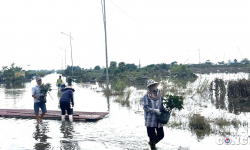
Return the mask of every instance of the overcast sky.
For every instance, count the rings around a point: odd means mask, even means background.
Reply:
[[[233,60],[234,59],[240,60],[244,58],[250,58],[250,1],[246,0],[106,0],[107,37],[108,47],[108,62],[112,61],[139,64],[139,59],[142,66],[160,63],[169,63],[176,61],[179,63],[199,63],[199,49],[200,51],[200,61],[204,62],[209,59],[213,62]],[[102,67],[106,65],[105,58],[105,54],[104,31],[101,0],[73,0],[69,1],[57,0],[45,0],[41,1],[33,0],[0,0],[0,52],[1,50],[0,66],[10,65],[13,62],[25,69],[60,69],[65,67],[64,49],[66,49],[66,64],[71,66],[70,38],[60,32],[69,33],[73,37],[72,44],[74,65],[77,65],[83,68],[93,68],[97,65]]]

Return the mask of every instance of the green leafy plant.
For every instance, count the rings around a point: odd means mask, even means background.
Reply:
[[[43,84],[45,83],[41,84],[39,88],[40,92],[41,93],[45,95],[47,94],[47,92],[51,91],[51,84],[49,83]]]
[[[172,109],[176,109],[175,108],[179,110],[183,109],[183,102],[184,98],[181,96],[169,95],[165,95],[165,97],[164,95],[162,99],[163,101],[163,105],[167,110],[172,111]]]

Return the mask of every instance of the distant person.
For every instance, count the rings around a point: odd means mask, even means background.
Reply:
[[[68,84],[68,86],[71,86],[72,84],[72,79],[69,75],[66,80],[66,81]]]
[[[46,108],[46,104],[45,103],[41,103],[40,100],[40,96],[45,96],[45,97],[47,96],[40,93],[40,89],[39,88],[42,83],[42,81],[40,77],[37,77],[36,79],[37,85],[32,88],[32,96],[34,99],[34,106],[35,118],[36,116],[37,123],[42,122],[42,119],[46,112],[47,112]],[[42,112],[41,116],[39,118],[39,108],[41,108]]]
[[[57,83],[56,83],[59,88],[62,83],[62,80],[60,75],[58,80],[57,78]]]
[[[155,145],[161,140],[162,140],[164,136],[163,125],[165,124],[158,123],[157,120],[157,115],[159,115],[161,114],[161,110],[164,109],[162,102],[162,97],[160,93],[160,90],[157,89],[159,83],[151,79],[150,78],[147,82],[147,86],[148,90],[147,92],[142,99],[143,103],[144,114],[145,120],[145,125],[147,128],[147,132],[149,139],[148,145],[149,144],[151,148],[151,150],[156,150],[156,149]]]
[[[74,102],[73,93],[75,90],[69,86],[65,87],[63,90],[62,88],[62,92],[63,92],[61,97],[60,100],[60,106],[62,115],[61,118],[62,121],[65,121],[65,110],[67,110],[67,113],[69,117],[70,122],[73,122],[73,116],[72,112],[73,113],[70,108],[70,104],[71,102],[73,108],[74,106]]]

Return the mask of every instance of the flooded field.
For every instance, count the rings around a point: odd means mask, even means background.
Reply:
[[[85,84],[73,84],[75,90],[75,111],[109,112],[108,116],[96,122],[63,122],[56,120],[43,120],[42,124],[37,124],[35,119],[26,119],[6,118],[0,117],[0,134],[0,149],[69,149],[104,150],[108,149],[113,150],[127,149],[136,150],[146,150],[150,148],[147,145],[148,139],[146,129],[144,125],[143,108],[140,100],[147,90],[139,90],[134,87],[127,88],[125,94],[129,92],[130,96],[126,98],[115,96],[109,97],[105,97],[102,92],[102,88],[95,84]],[[189,150],[232,149],[249,149],[250,143],[249,134],[250,114],[247,108],[237,109],[236,103],[232,104],[228,99],[227,94],[220,94],[218,99],[215,95],[215,91],[209,91],[210,84],[216,78],[224,80],[226,89],[229,80],[248,79],[250,74],[242,73],[232,74],[218,73],[216,74],[200,75],[196,81],[192,82],[173,82],[170,80],[163,81],[159,87],[164,93],[175,93],[184,97],[184,108],[181,112],[177,110],[173,111],[169,123],[164,128],[165,138],[156,145],[159,150]],[[23,86],[14,88],[1,85],[0,90],[0,109],[33,109],[33,100],[31,96],[31,88],[37,84],[34,80],[30,83],[25,83]],[[43,83],[52,83],[51,99],[48,95],[47,110],[60,110],[59,105],[59,101],[60,93],[57,92],[56,81],[58,74],[51,74],[42,78]],[[206,126],[209,130],[204,131],[194,130],[190,128],[190,124],[194,116],[202,116],[207,122]],[[235,135],[241,138],[245,137],[249,142],[245,144],[241,142],[234,144],[225,144],[223,140],[227,137],[233,140]]]

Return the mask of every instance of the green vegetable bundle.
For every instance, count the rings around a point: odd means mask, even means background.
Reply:
[[[41,84],[39,88],[40,92],[41,93],[45,95],[46,93],[47,95],[47,92],[51,91],[51,84],[49,83],[43,84],[45,83]]]
[[[177,108],[179,110],[183,109],[183,102],[184,98],[181,96],[169,95],[165,95],[165,97],[164,95],[162,99],[163,101],[163,105],[167,110],[171,112],[173,108],[174,109]]]

